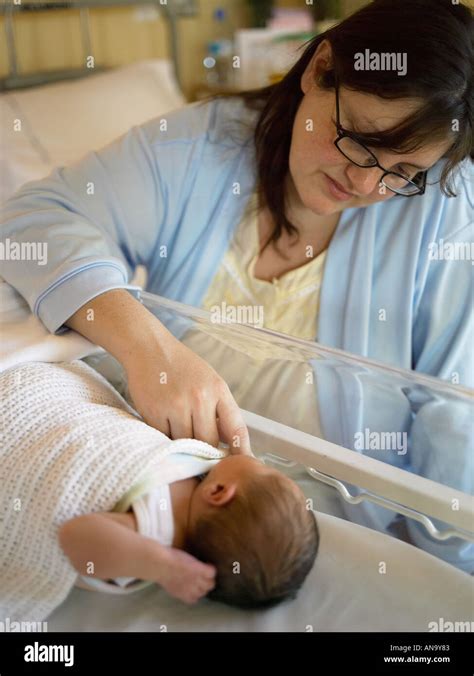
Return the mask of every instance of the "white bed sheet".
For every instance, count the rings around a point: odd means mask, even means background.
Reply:
[[[289,470],[317,507],[321,537],[320,550],[314,566],[296,600],[266,611],[247,611],[233,608],[205,599],[195,606],[188,606],[171,598],[156,585],[133,594],[118,596],[78,589],[74,589],[64,603],[47,619],[49,631],[165,631],[231,631],[255,632],[276,631],[342,631],[430,631],[429,623],[441,621],[474,622],[474,580],[469,575],[414,547],[393,537],[356,525],[334,515],[342,514],[339,501],[333,489],[323,485],[306,476],[303,467]],[[379,572],[382,561],[386,563],[386,573]]]

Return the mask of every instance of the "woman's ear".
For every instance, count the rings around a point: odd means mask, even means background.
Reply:
[[[318,46],[311,60],[307,66],[301,78],[301,89],[305,95],[319,80],[323,72],[331,69],[332,65],[332,48],[329,40],[325,39]]]

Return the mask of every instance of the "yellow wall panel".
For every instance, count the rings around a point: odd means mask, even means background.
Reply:
[[[14,20],[19,69],[21,73],[79,67],[84,64],[84,54],[81,40],[80,15],[77,9],[16,14]],[[122,65],[143,59],[166,58],[170,53],[169,32],[167,22],[161,18],[140,22],[136,20],[137,7],[89,9],[93,54],[97,64],[110,67]],[[179,54],[183,90],[187,96],[204,76],[203,60],[207,41],[211,40],[215,35],[214,9],[222,7],[227,10],[231,30],[249,25],[249,10],[245,0],[199,0],[199,16],[183,18],[178,20]],[[8,74],[8,62],[6,45],[3,38],[0,42],[0,78]],[[368,0],[342,0],[345,13],[364,4]],[[279,0],[276,6],[302,7],[298,0]],[[0,32],[4,36],[4,22],[3,17],[0,21]]]

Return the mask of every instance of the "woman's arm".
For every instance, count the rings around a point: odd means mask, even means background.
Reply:
[[[34,312],[51,332],[61,331],[67,325],[107,350],[120,361],[127,373],[129,388],[135,407],[146,422],[173,438],[193,437],[217,446],[219,439],[229,444],[233,452],[250,453],[248,433],[239,409],[226,384],[210,366],[182,344],[125,289],[136,265],[153,262],[158,244],[168,242],[172,232],[163,233],[166,213],[170,219],[169,193],[173,191],[175,203],[179,203],[178,186],[169,186],[170,177],[162,166],[169,154],[169,147],[161,154],[157,145],[163,136],[159,129],[159,119],[133,128],[113,143],[69,166],[56,168],[47,178],[27,183],[2,206],[0,235],[20,246],[35,242],[41,244],[45,254],[43,260],[3,260],[1,267],[1,276],[22,294]],[[177,126],[186,122],[178,119]]]
[[[145,421],[172,438],[196,438],[217,446],[220,438],[230,446],[231,452],[251,454],[248,431],[239,408],[225,382],[206,362],[175,338],[154,315],[150,312],[125,289],[114,289],[98,296],[83,306],[67,321],[67,325],[110,352],[123,366],[127,374],[129,391],[136,408]]]
[[[209,592],[214,586],[215,568],[208,564],[204,564],[185,552],[175,549],[162,546],[159,542],[143,536],[137,532],[133,513],[120,514],[101,512],[77,517],[64,523],[59,530],[59,541],[62,548],[79,574],[104,579],[111,579],[122,576],[157,582],[171,595],[188,603],[194,603]]]
[[[153,123],[139,127],[133,127],[124,135],[100,150],[91,152],[72,164],[55,168],[48,177],[26,183],[0,207],[0,237],[15,244],[20,251],[25,247],[41,250],[42,260],[9,258],[2,261],[1,276],[27,300],[31,309],[51,332],[61,331],[66,320],[89,300],[111,289],[126,288],[138,264],[148,265],[154,254],[154,247],[161,237],[167,207],[166,180],[159,167],[160,154],[153,148],[148,133],[154,134]]]

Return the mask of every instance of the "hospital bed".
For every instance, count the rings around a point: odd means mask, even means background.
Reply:
[[[474,628],[473,577],[448,561],[446,550],[474,543],[474,513],[472,493],[472,425],[473,391],[270,331],[242,325],[212,323],[208,313],[142,291],[146,282],[137,282],[137,297],[187,345],[208,361],[224,376],[243,412],[250,431],[253,452],[297,481],[317,514],[321,535],[320,550],[314,567],[297,599],[267,611],[243,611],[205,600],[192,609],[170,598],[155,586],[121,597],[76,589],[48,619],[48,631],[384,631],[434,631],[447,621]],[[39,87],[11,88],[0,96],[0,112],[6,128],[1,138],[0,169],[4,178],[0,199],[5,199],[26,181],[46,176],[56,166],[74,161],[90,150],[101,147],[131,127],[185,103],[174,76],[174,68],[168,60],[155,60]],[[123,372],[108,354],[100,353],[86,359],[127,396]],[[371,447],[372,433],[393,442],[391,448]],[[25,134],[11,133],[13,119],[20,117],[27,122]],[[434,440],[445,435],[449,440],[449,452],[442,455]],[[413,445],[422,450],[413,457]],[[71,126],[79,131],[71,137]]]

